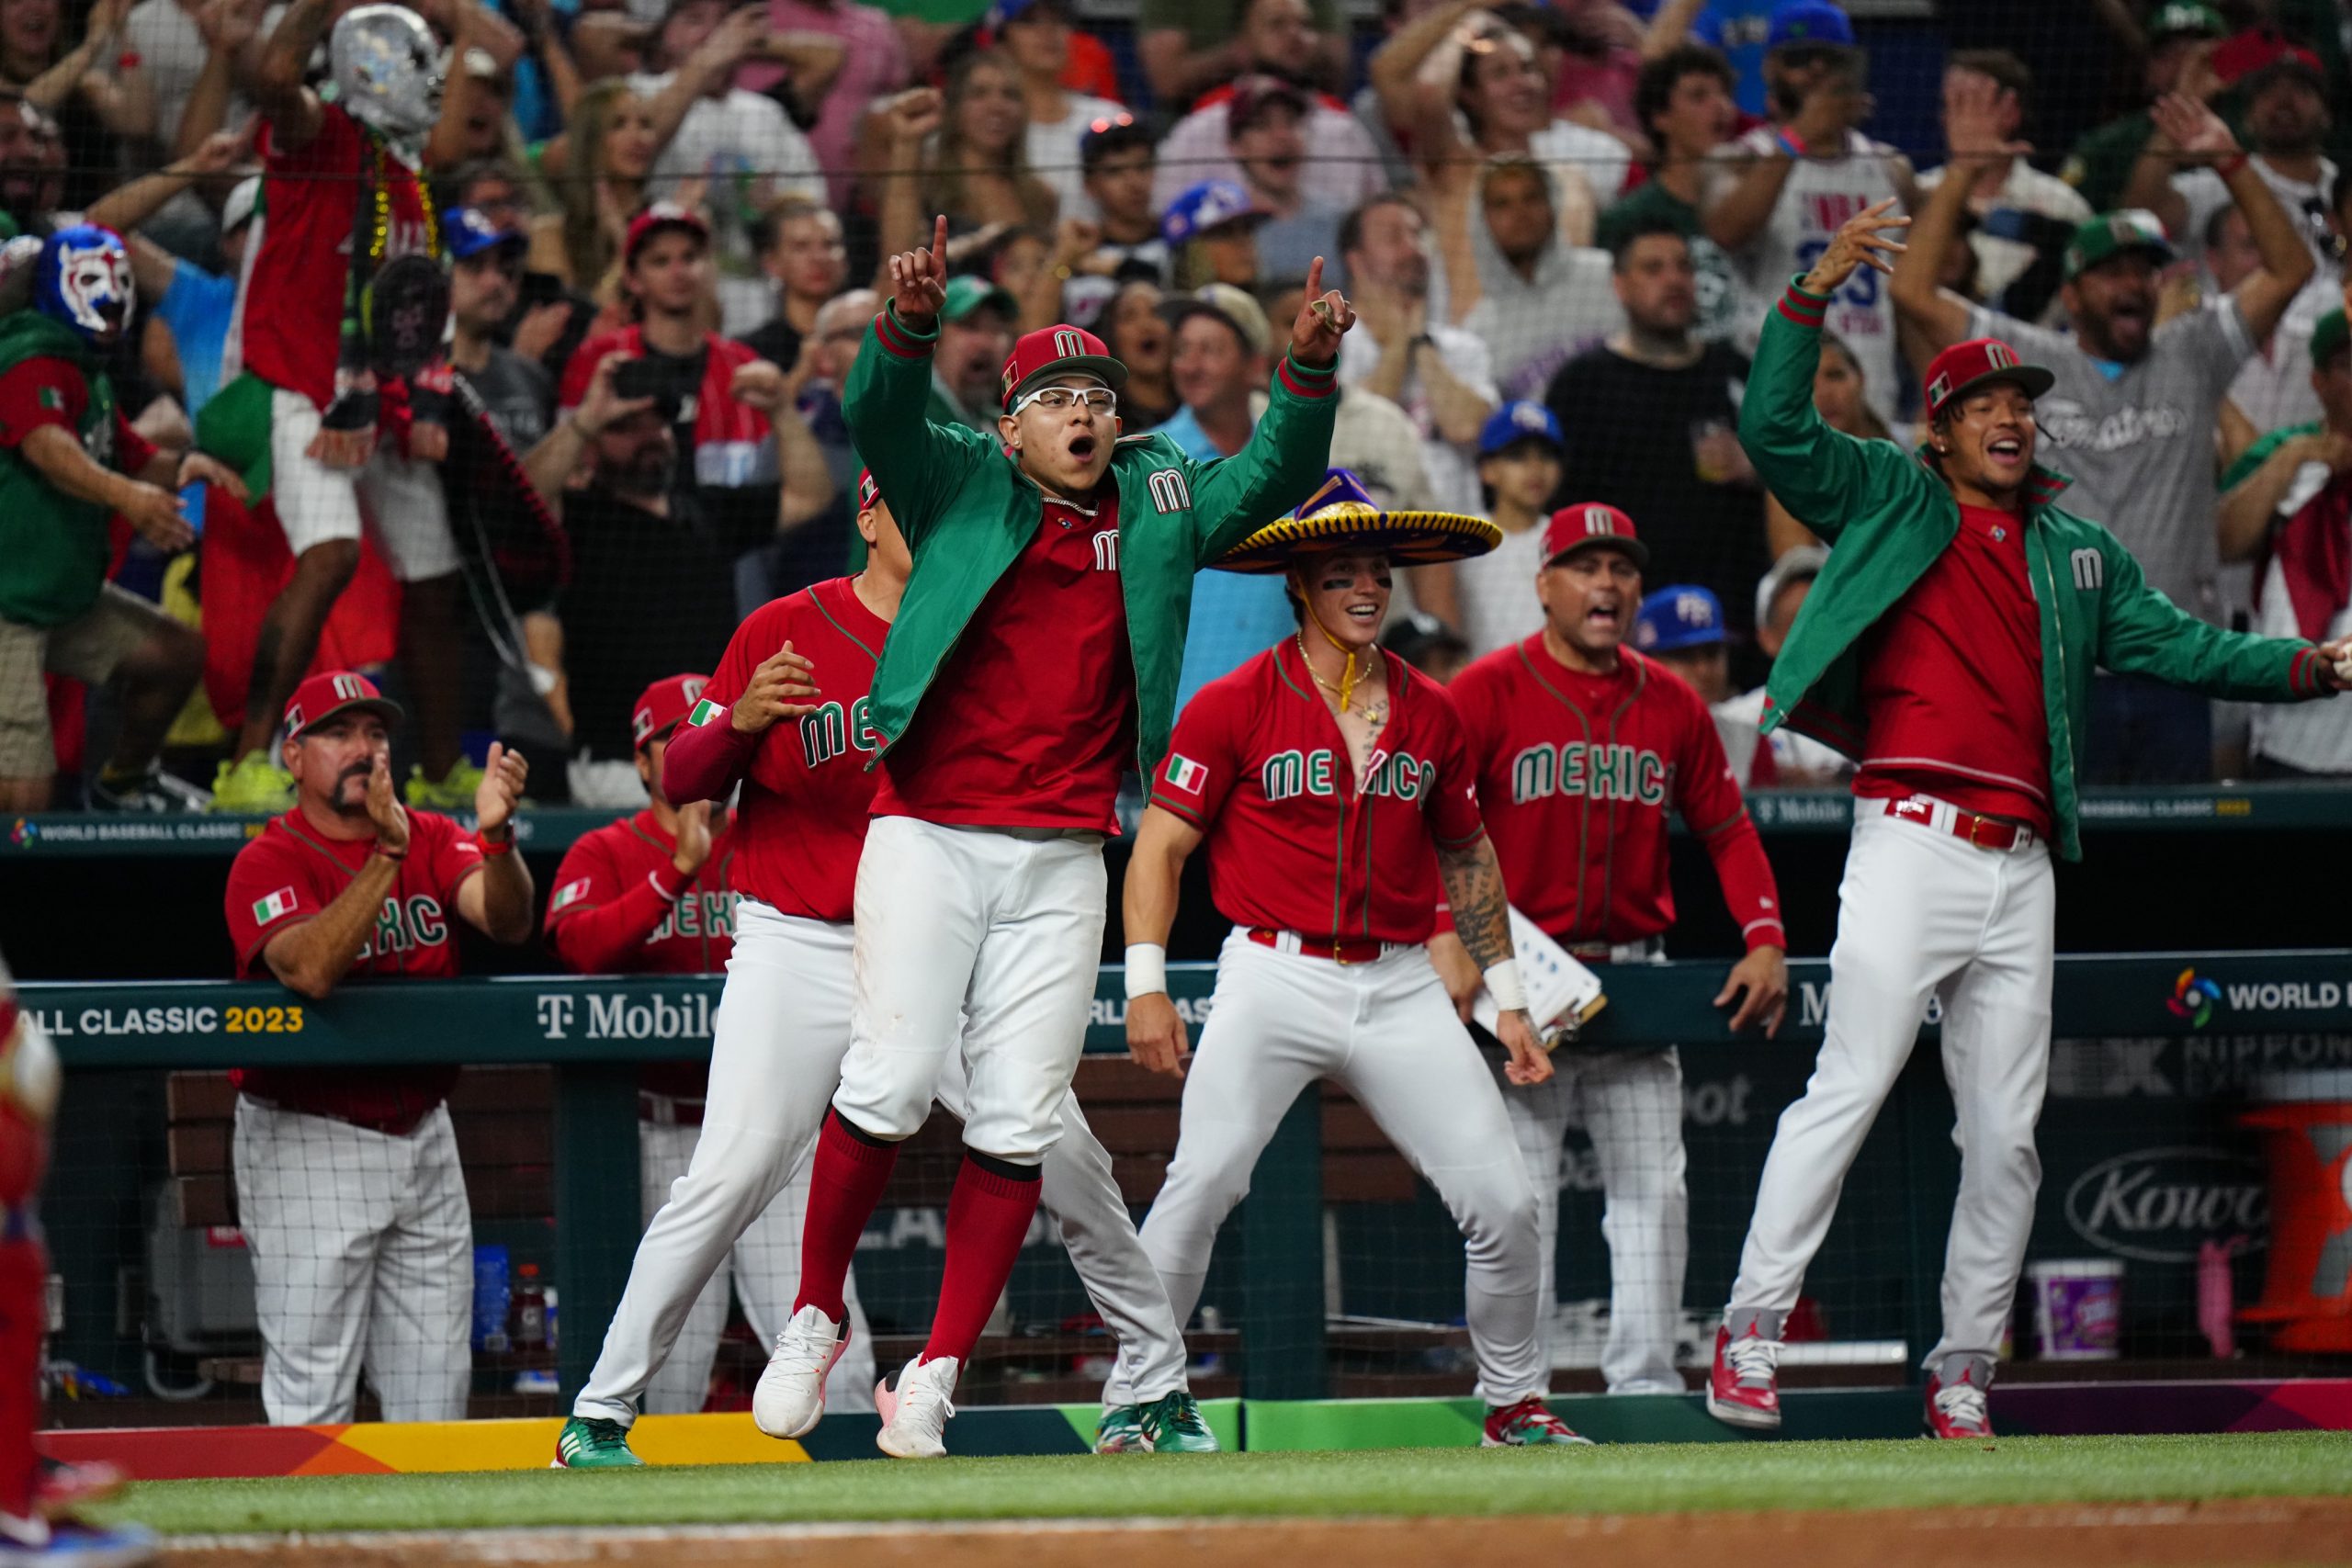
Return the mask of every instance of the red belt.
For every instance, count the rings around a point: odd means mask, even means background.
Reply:
[[[1391,944],[1376,940],[1347,940],[1310,938],[1302,935],[1297,938],[1296,952],[1302,955],[1330,960],[1344,964],[1358,964],[1374,962],[1383,956]],[[1247,934],[1251,942],[1269,948],[1279,948],[1285,934],[1272,928],[1251,928]]]
[[[1976,848],[2004,852],[2029,847],[2037,840],[2035,830],[2030,826],[2006,819],[1974,814],[1953,807],[1945,806],[1953,814],[1950,832]],[[1885,801],[1884,814],[1933,829],[1935,812],[1939,803],[1921,795]]]
[[[705,1100],[668,1096],[639,1091],[639,1119],[659,1125],[698,1126],[704,1122]]]

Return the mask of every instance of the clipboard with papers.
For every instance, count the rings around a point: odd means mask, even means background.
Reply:
[[[1599,977],[1546,935],[1516,908],[1508,909],[1511,938],[1536,1034],[1547,1052],[1569,1039],[1607,1004]],[[1498,1009],[1490,992],[1482,987],[1473,1003],[1473,1021],[1492,1034],[1498,1019]]]

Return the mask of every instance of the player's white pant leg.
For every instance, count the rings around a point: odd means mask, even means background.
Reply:
[[[643,1413],[662,1415],[699,1413],[707,1400],[710,1375],[725,1325],[731,1289],[729,1262],[723,1258],[690,1307],[669,1353],[646,1387],[642,1400]],[[642,1221],[649,1227],[677,1182],[686,1175],[700,1132],[699,1126],[640,1122],[639,1125]]]
[[[1611,1325],[1600,1367],[1611,1393],[1683,1393],[1686,1388],[1674,1361],[1688,1258],[1688,1201],[1679,1054],[1670,1048],[1661,1051],[1599,1052],[1582,1060],[1577,1091],[1583,1123],[1592,1141],[1606,1199],[1602,1225],[1611,1260]]]
[[[1549,1378],[1536,1321],[1539,1294],[1536,1200],[1497,1085],[1422,949],[1408,948],[1363,965],[1337,966],[1355,993],[1343,1063],[1333,1076],[1357,1099],[1398,1150],[1431,1184],[1464,1234],[1466,1258],[1465,1319],[1479,1370],[1477,1393],[1489,1404],[1505,1405],[1548,1390]],[[1294,957],[1293,964],[1318,964],[1326,961]]]
[[[844,927],[786,915],[752,899],[739,899],[733,953],[714,1030],[711,1073],[704,1123],[687,1171],[646,1231],[594,1369],[573,1405],[573,1415],[632,1423],[639,1398],[670,1354],[682,1325],[713,1273],[808,1155],[838,1072],[848,1030],[852,936]]]
[[[1144,1250],[1159,1274],[1176,1323],[1188,1323],[1200,1297],[1218,1227],[1248,1191],[1256,1162],[1300,1091],[1338,1066],[1353,1008],[1338,977],[1341,965],[1260,948],[1237,930],[1223,944],[1209,1021],[1200,1031],[1182,1086],[1178,1146],[1139,1234]]]
[[[1845,1175],[1913,1048],[1933,989],[1974,955],[1986,919],[1994,857],[1951,835],[1884,815],[1860,802],[1840,891],[1838,931],[1830,958],[1832,990],[1825,1039],[1804,1094],[1782,1113],[1762,1173],[1755,1210],[1728,1305],[1787,1312],[1798,1300],[1804,1275],[1829,1226]]]
[[[801,1248],[812,1168],[811,1157],[804,1155],[789,1181],[738,1240],[731,1254],[735,1287],[750,1326],[763,1347],[771,1347],[792,1314],[801,1271]],[[829,1412],[872,1412],[876,1409],[874,1391],[877,1376],[871,1327],[864,1313],[854,1268],[844,1275],[843,1291],[848,1342],[826,1380],[826,1403]]]
[[[289,1111],[240,1095],[235,1111],[232,1159],[240,1223],[254,1272],[256,1314],[264,1343],[262,1397],[268,1421],[279,1425],[346,1423],[352,1420],[379,1232],[389,1223],[396,1197],[392,1140],[327,1118]]]
[[[1565,1135],[1575,1116],[1577,1077],[1584,1056],[1563,1049],[1553,1055],[1555,1077],[1542,1084],[1523,1087],[1510,1084],[1503,1075],[1508,1055],[1487,1055],[1512,1128],[1513,1137],[1535,1198],[1539,1245],[1537,1336],[1545,1368],[1551,1367],[1550,1334],[1556,1313],[1557,1245],[1561,1190],[1566,1180]]]
[[[2031,1225],[2041,1171],[2034,1130],[2044,1100],[2050,1052],[2054,953],[2055,880],[2048,851],[2040,845],[2016,855],[1986,856],[1997,883],[1979,956],[1944,985],[1941,1052],[1957,1113],[1955,1138],[1963,1160],[1942,1283],[1943,1337],[1928,1361],[1932,1368],[1954,1351],[1997,1359],[2004,1318],[2011,1307]]]
[[[405,1168],[390,1221],[379,1238],[362,1363],[386,1421],[448,1421],[465,1419],[471,1369],[469,1338],[472,1235],[462,1164],[447,1105],[437,1107],[410,1136],[390,1140]]]
[[[321,431],[322,412],[302,393],[280,388],[272,389],[269,440],[272,507],[290,552],[297,557],[321,543],[360,539],[363,527],[356,470],[331,467],[308,455],[306,448]]]

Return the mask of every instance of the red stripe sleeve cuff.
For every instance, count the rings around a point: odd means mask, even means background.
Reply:
[[[876,339],[887,352],[902,358],[917,359],[929,357],[937,340],[937,329],[927,334],[918,333],[897,318],[894,307],[887,305],[874,319],[873,329]]]
[[[2290,664],[2289,681],[2290,690],[2300,695],[2317,694],[2322,689],[2319,677],[2319,663],[2316,648],[2305,647],[2297,651]]]
[[[1781,316],[1798,326],[1817,330],[1824,325],[1828,297],[1815,295],[1804,289],[1799,283],[1792,281],[1781,298],[1777,308]]]
[[[1148,798],[1148,805],[1154,806],[1169,810],[1194,827],[1205,829],[1207,823],[1198,808],[1171,798],[1164,793],[1156,790]]]
[[[1747,951],[1752,952],[1760,947],[1770,946],[1786,950],[1788,943],[1784,929],[1779,920],[1767,918],[1748,922],[1743,929],[1742,935]]]
[[[1281,361],[1278,373],[1284,388],[1296,396],[1311,400],[1330,396],[1336,388],[1336,362],[1330,367],[1310,367],[1302,364],[1287,352]]]

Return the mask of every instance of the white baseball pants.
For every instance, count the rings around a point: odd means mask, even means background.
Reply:
[[[971,1097],[963,1142],[972,1149],[1021,1165],[1037,1165],[1062,1134],[1059,1113],[1081,1053],[1100,964],[1108,889],[1100,834],[944,827],[905,817],[882,817],[869,827],[855,883],[855,976],[850,1047],[832,1104],[853,1125],[879,1139],[902,1140],[922,1128],[960,1032]]]
[[[1238,927],[1223,945],[1209,1022],[1203,1027],[1182,1091],[1178,1148],[1140,1235],[1180,1323],[1189,1319],[1201,1293],[1217,1229],[1247,1192],[1255,1164],[1282,1118],[1307,1085],[1327,1077],[1343,1086],[1436,1191],[1464,1232],[1467,1254],[1466,1317],[1483,1399],[1499,1406],[1547,1391],[1548,1374],[1536,1319],[1540,1297],[1537,1201],[1496,1084],[1420,946],[1402,947],[1370,964],[1347,964],[1259,946]]]
[[[263,1402],[269,1422],[285,1426],[353,1421],[358,1378],[363,1369],[387,1421],[463,1420],[469,1385],[472,1243],[469,1211],[454,1130],[445,1105],[402,1137],[239,1096],[232,1143],[240,1220],[254,1270],[257,1316],[264,1341]]]
[[[1927,1359],[1932,1367],[1956,1352],[1996,1358],[2029,1237],[2041,1170],[2033,1136],[2048,1077],[2054,944],[2054,881],[2049,853],[2040,842],[2010,852],[1976,849],[1950,832],[1951,807],[1938,805],[1932,827],[1883,815],[1883,804],[1860,800],[1843,880],[1826,1037],[1804,1094],[1782,1113],[1764,1170],[1730,1308],[1790,1311],[1830,1223],[1845,1176],[1913,1048],[1931,995],[1943,1002],[1941,1057],[1955,1105],[1962,1172],[1942,1284],[1943,1337]]]
[[[1554,1077],[1544,1084],[1520,1088],[1502,1078],[1500,1059],[1493,1067],[1534,1193],[1541,1250],[1538,1335],[1549,1367],[1549,1335],[1555,1310],[1560,1193],[1566,1179],[1566,1134],[1570,1125],[1582,1125],[1591,1140],[1604,1193],[1603,1235],[1609,1249],[1611,1315],[1600,1367],[1610,1393],[1685,1393],[1675,1359],[1688,1256],[1688,1204],[1679,1059],[1675,1050],[1581,1052],[1569,1048],[1553,1053]]]

